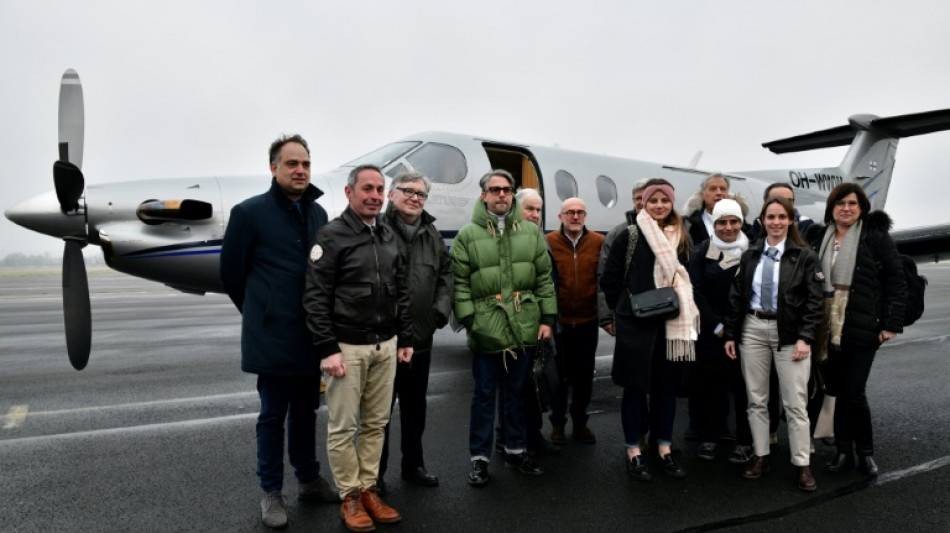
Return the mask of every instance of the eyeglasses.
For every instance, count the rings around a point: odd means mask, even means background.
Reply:
[[[492,186],[487,189],[491,194],[496,196],[502,193],[509,195],[513,193],[513,187],[504,187]]]
[[[406,198],[412,198],[414,197],[420,200],[426,200],[428,196],[427,192],[414,190],[410,188],[405,188],[397,187],[396,189],[403,193]]]
[[[562,213],[562,214],[572,218],[573,217],[575,216],[580,217],[585,217],[587,213],[585,210],[568,210]]]

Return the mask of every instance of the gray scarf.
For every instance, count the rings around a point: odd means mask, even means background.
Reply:
[[[840,347],[841,343],[841,337],[853,274],[856,264],[856,258],[863,221],[859,221],[847,230],[836,255],[834,249],[834,241],[836,233],[836,224],[829,224],[822,239],[819,253],[822,272],[831,274],[824,276],[823,286],[826,297],[826,318],[828,322],[830,341],[833,346]]]

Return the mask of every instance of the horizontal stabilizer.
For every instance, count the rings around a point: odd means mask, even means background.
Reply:
[[[868,115],[858,115],[851,117],[849,125],[818,131],[765,143],[761,145],[776,154],[850,145],[859,130],[872,131],[887,137],[900,138],[931,133],[950,129],[950,108],[920,113],[881,118]]]

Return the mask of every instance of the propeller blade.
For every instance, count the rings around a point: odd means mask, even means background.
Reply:
[[[84,103],[82,86],[77,72],[69,68],[63,75],[61,83],[59,106],[59,121],[58,125],[59,139],[59,157],[61,161],[67,161],[80,168],[82,167],[84,135]]]
[[[79,200],[83,193],[84,189],[84,177],[80,169],[75,165],[67,161],[56,161],[53,168],[54,186],[61,210],[65,213],[78,209],[79,205]]]
[[[91,348],[91,311],[87,276],[82,252],[82,248],[87,244],[82,240],[66,239],[63,260],[62,276],[64,315],[67,351],[72,366],[77,370],[82,370],[88,362]]]

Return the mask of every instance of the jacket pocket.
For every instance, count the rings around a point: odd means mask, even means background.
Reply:
[[[344,284],[336,287],[334,295],[333,314],[334,317],[352,323],[358,323],[365,322],[365,315],[361,319],[359,315],[366,312],[366,310],[373,309],[372,294],[372,286],[368,284]]]

